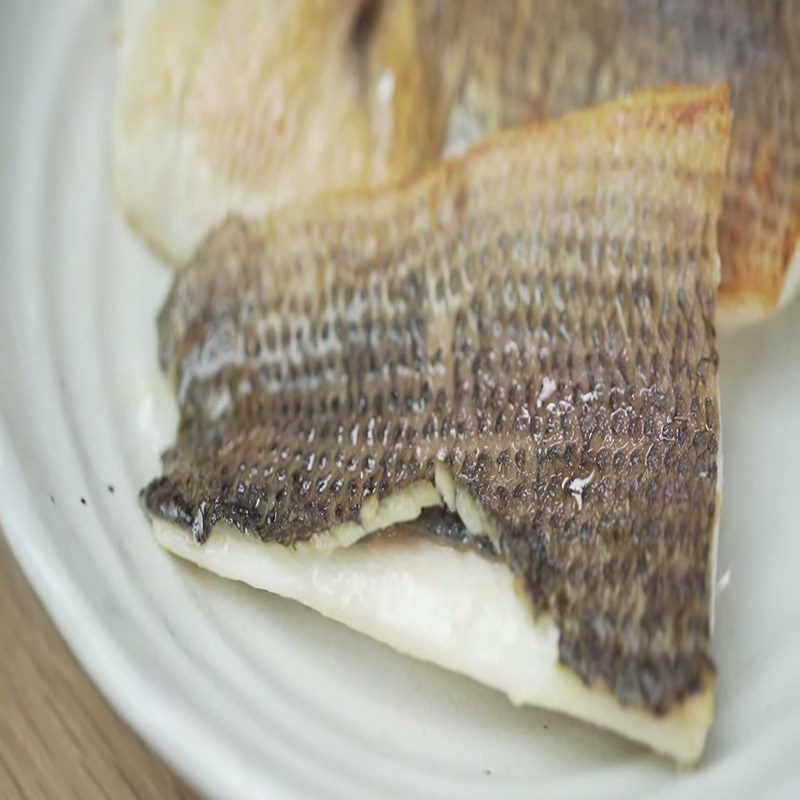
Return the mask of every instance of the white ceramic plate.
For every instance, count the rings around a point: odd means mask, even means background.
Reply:
[[[427,665],[408,660],[295,604],[200,572],[159,551],[138,505],[137,490],[159,470],[159,453],[170,439],[175,419],[169,392],[157,369],[154,317],[170,278],[128,232],[115,212],[109,183],[107,126],[114,71],[112,3],[7,1],[0,5],[0,181],[0,519],[22,566],[85,667],[121,713],[187,778],[215,797],[567,798],[586,797],[800,797],[800,302],[771,324],[724,337],[721,343],[725,471],[719,574],[730,573],[730,586],[718,596],[714,650],[719,670],[716,719],[700,769],[688,774],[616,737],[550,713],[512,707],[501,695]]]

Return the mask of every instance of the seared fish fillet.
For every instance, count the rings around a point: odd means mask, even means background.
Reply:
[[[745,318],[772,312],[796,292],[800,276],[800,4],[794,0],[669,0],[657,4],[648,0],[503,0],[498,3],[468,0],[456,6],[468,18],[460,23],[463,57],[462,82],[450,111],[448,148],[452,151],[494,130],[529,119],[554,114],[610,98],[641,86],[660,85],[669,81],[688,83],[728,82],[735,116],[718,238],[722,265],[720,304],[725,316]]]
[[[443,141],[446,119],[437,76],[443,73],[444,62],[433,63],[435,52],[431,34],[412,4],[397,1],[384,5],[356,0],[244,0],[236,3],[219,0],[126,0],[120,22],[120,70],[113,122],[113,166],[116,195],[128,219],[156,251],[175,264],[184,264],[210,230],[232,212],[255,217],[291,201],[307,199],[324,190],[377,184],[404,176],[436,157]]]
[[[252,216],[328,189],[373,185],[414,172],[417,168],[501,128],[595,103],[641,87],[673,82],[729,82],[735,116],[719,237],[722,265],[721,306],[725,318],[747,318],[772,312],[795,293],[800,275],[800,4],[791,0],[684,0],[655,3],[648,0],[447,0],[372,0],[257,2],[127,0],[122,24],[121,73],[114,122],[114,167],[116,187],[124,211],[147,240],[175,264],[185,263],[213,225],[232,212]]]
[[[231,218],[211,235],[186,270],[178,274],[159,319],[162,364],[175,386],[181,415],[176,444],[164,454],[164,473],[144,490],[144,500],[163,546],[222,574],[286,594],[418,657],[465,672],[521,701],[538,703],[597,722],[689,763],[699,757],[710,721],[714,667],[708,650],[718,492],[719,429],[714,315],[719,266],[716,237],[730,127],[727,89],[700,87],[648,92],[545,123],[501,133],[458,159],[440,163],[409,183],[371,192],[323,198],[249,222]]]

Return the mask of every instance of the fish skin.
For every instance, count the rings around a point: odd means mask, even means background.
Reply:
[[[200,543],[221,520],[250,535],[289,546],[346,523],[357,524],[369,506],[433,485],[437,463],[446,465],[455,481],[455,507],[466,523],[459,497],[474,501],[498,544],[499,556],[519,578],[536,614],[549,614],[559,628],[559,658],[588,684],[607,688],[621,702],[662,714],[711,685],[715,671],[709,652],[710,569],[717,504],[718,413],[714,294],[720,275],[716,238],[730,128],[728,95],[725,87],[676,87],[650,92],[498,135],[461,158],[435,166],[416,179],[388,189],[319,199],[248,223],[232,217],[210,236],[192,264],[176,278],[159,320],[162,365],[176,387],[181,416],[176,444],[164,454],[164,472],[143,491],[147,509],[155,516],[193,530]],[[428,490],[406,522],[432,502]]]
[[[451,104],[446,147],[451,152],[501,128],[596,103],[641,87],[669,83],[729,83],[734,117],[729,161],[718,237],[722,266],[720,305],[726,319],[755,318],[773,312],[792,295],[786,291],[793,258],[800,260],[800,77],[800,5],[793,0],[727,0],[723,3],[689,0],[654,3],[647,0],[504,0],[490,4],[476,0],[457,2],[450,12],[463,15],[450,46],[462,53],[461,83]]]

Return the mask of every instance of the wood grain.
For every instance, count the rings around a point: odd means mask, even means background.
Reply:
[[[0,799],[63,800],[64,798],[130,800],[188,800],[199,797],[164,764],[122,720],[99,693],[75,659],[23,575],[0,530],[0,724]]]

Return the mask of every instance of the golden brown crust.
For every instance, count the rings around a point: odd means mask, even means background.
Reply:
[[[464,154],[423,166],[417,171],[376,187],[371,186],[326,193],[250,222],[250,227],[262,233],[275,227],[285,230],[295,223],[307,224],[312,219],[333,222],[350,216],[383,218],[387,210],[399,206],[413,206],[415,197],[425,197],[432,220],[438,214],[439,198],[446,198],[456,211],[465,203],[466,184],[499,167],[504,159],[519,159],[519,153],[550,151],[552,165],[556,165],[559,157],[568,161],[577,157],[587,135],[603,141],[602,153],[610,158],[621,137],[652,132],[667,136],[694,128],[698,139],[705,142],[729,142],[732,118],[728,85],[701,86],[669,84],[664,86],[639,90],[596,107],[577,109],[559,117],[532,121],[524,125],[502,130],[476,143]],[[693,149],[685,158],[691,173],[708,172],[711,177],[704,200],[718,196],[720,175],[707,167],[727,154],[710,152],[707,145]],[[660,154],[650,141],[643,141],[651,159],[657,159]]]
[[[791,169],[773,136],[763,136],[756,132],[749,135],[735,129],[732,136],[729,170],[744,173],[735,194],[727,192],[719,229],[719,247],[724,270],[719,292],[721,304],[728,315],[754,316],[773,313],[787,298],[784,289],[793,259],[800,253],[800,179],[792,179]],[[797,199],[786,201],[785,208],[781,210],[778,194],[788,192]],[[749,173],[742,162],[742,154],[753,150]],[[796,186],[787,189],[793,180]]]

